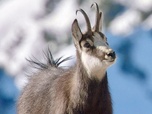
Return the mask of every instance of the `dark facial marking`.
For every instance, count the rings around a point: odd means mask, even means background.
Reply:
[[[102,32],[99,32],[99,34],[101,37],[102,38],[106,37],[105,36]]]
[[[92,36],[87,34],[83,34],[83,35],[79,42],[80,48],[82,48],[81,42],[83,41],[87,41],[85,40],[90,39],[93,43],[93,39]],[[86,45],[88,45],[87,43]],[[88,43],[89,43],[89,42],[88,41]],[[84,45],[84,47],[85,47],[85,46]],[[92,46],[91,45],[91,47],[92,47]]]
[[[91,47],[90,43],[86,42],[83,46],[86,48],[90,48]]]
[[[107,39],[105,35],[101,32],[99,32],[99,34],[101,37],[101,38],[105,40],[107,45],[109,45],[107,41]]]

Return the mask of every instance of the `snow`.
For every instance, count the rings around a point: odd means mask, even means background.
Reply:
[[[64,0],[60,2],[59,3],[55,9],[52,13],[51,15],[46,18],[41,22],[42,26],[43,26],[50,29],[50,31],[54,32],[55,34],[59,33],[58,34],[62,33],[62,35],[65,31],[69,31],[70,26],[71,28],[71,24],[75,17],[75,13],[72,12],[75,12],[76,8],[76,1],[74,0],[70,0],[72,1],[68,0],[70,1],[68,3],[67,0]],[[67,28],[68,30],[66,30]],[[57,31],[59,32],[56,32]]]
[[[148,17],[143,23],[144,28],[148,30],[152,29],[152,20],[151,22],[152,18],[152,14],[149,16]]]
[[[109,28],[111,32],[115,35],[130,35],[133,31],[136,26],[140,24],[141,20],[141,15],[138,11],[130,9],[128,10],[127,10],[122,14],[118,16],[110,23],[110,27]]]
[[[40,29],[35,19],[33,18],[38,15],[36,14],[40,14],[44,11],[42,11],[43,7],[42,0],[33,0],[31,4],[31,0],[16,0],[5,3],[1,6],[0,15],[0,38],[1,36],[0,43],[0,55],[2,55],[0,60],[0,64],[11,74],[13,75],[17,75],[22,69],[22,68],[25,64],[26,63],[25,58],[26,57],[33,53],[31,50],[31,47],[33,47],[33,43],[35,48],[37,45],[37,43],[44,44],[44,41],[41,39],[40,38],[41,37],[40,33]],[[24,35],[24,36],[21,35],[25,34]],[[38,40],[37,40],[38,38],[40,39]],[[39,4],[36,3],[38,2]],[[27,44],[28,42],[28,46]]]
[[[128,1],[124,0],[113,0],[115,1],[126,6],[131,8],[132,9],[140,10],[146,12],[151,11],[152,9],[152,1],[150,0],[126,0]]]

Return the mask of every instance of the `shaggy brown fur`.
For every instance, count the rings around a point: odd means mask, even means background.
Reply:
[[[112,111],[111,100],[108,87],[107,74],[105,74],[104,80],[100,81],[93,79],[94,80],[89,79],[85,70],[81,63],[81,61],[79,55],[78,56],[78,61],[75,67],[68,69],[70,70],[65,70],[61,68],[55,67],[50,66],[49,68],[41,70],[40,72],[31,77],[27,86],[25,87],[21,96],[18,103],[18,114],[112,114]]]

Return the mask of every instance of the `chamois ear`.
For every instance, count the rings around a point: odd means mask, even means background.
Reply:
[[[78,47],[79,45],[79,41],[80,41],[82,37],[82,33],[79,27],[77,19],[75,19],[72,25],[72,33],[74,41],[75,46]]]

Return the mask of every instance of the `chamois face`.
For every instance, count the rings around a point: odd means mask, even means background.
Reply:
[[[106,37],[103,33],[99,31],[100,26],[101,16],[102,13],[101,12],[99,13],[97,4],[96,3],[97,11],[97,18],[95,27],[92,30],[90,24],[88,20],[89,20],[86,14],[82,9],[80,10],[83,14],[86,20],[87,24],[87,28],[88,28],[87,32],[83,34],[80,29],[78,23],[76,19],[74,21],[72,25],[72,31],[75,47],[76,47],[78,52],[81,57],[81,59],[82,63],[86,70],[89,75],[90,76],[97,77],[98,79],[102,79],[103,76],[106,71],[107,67],[113,64],[115,60],[116,56],[115,57],[115,52],[110,48],[107,42],[107,38]],[[89,77],[91,78],[93,77]]]

